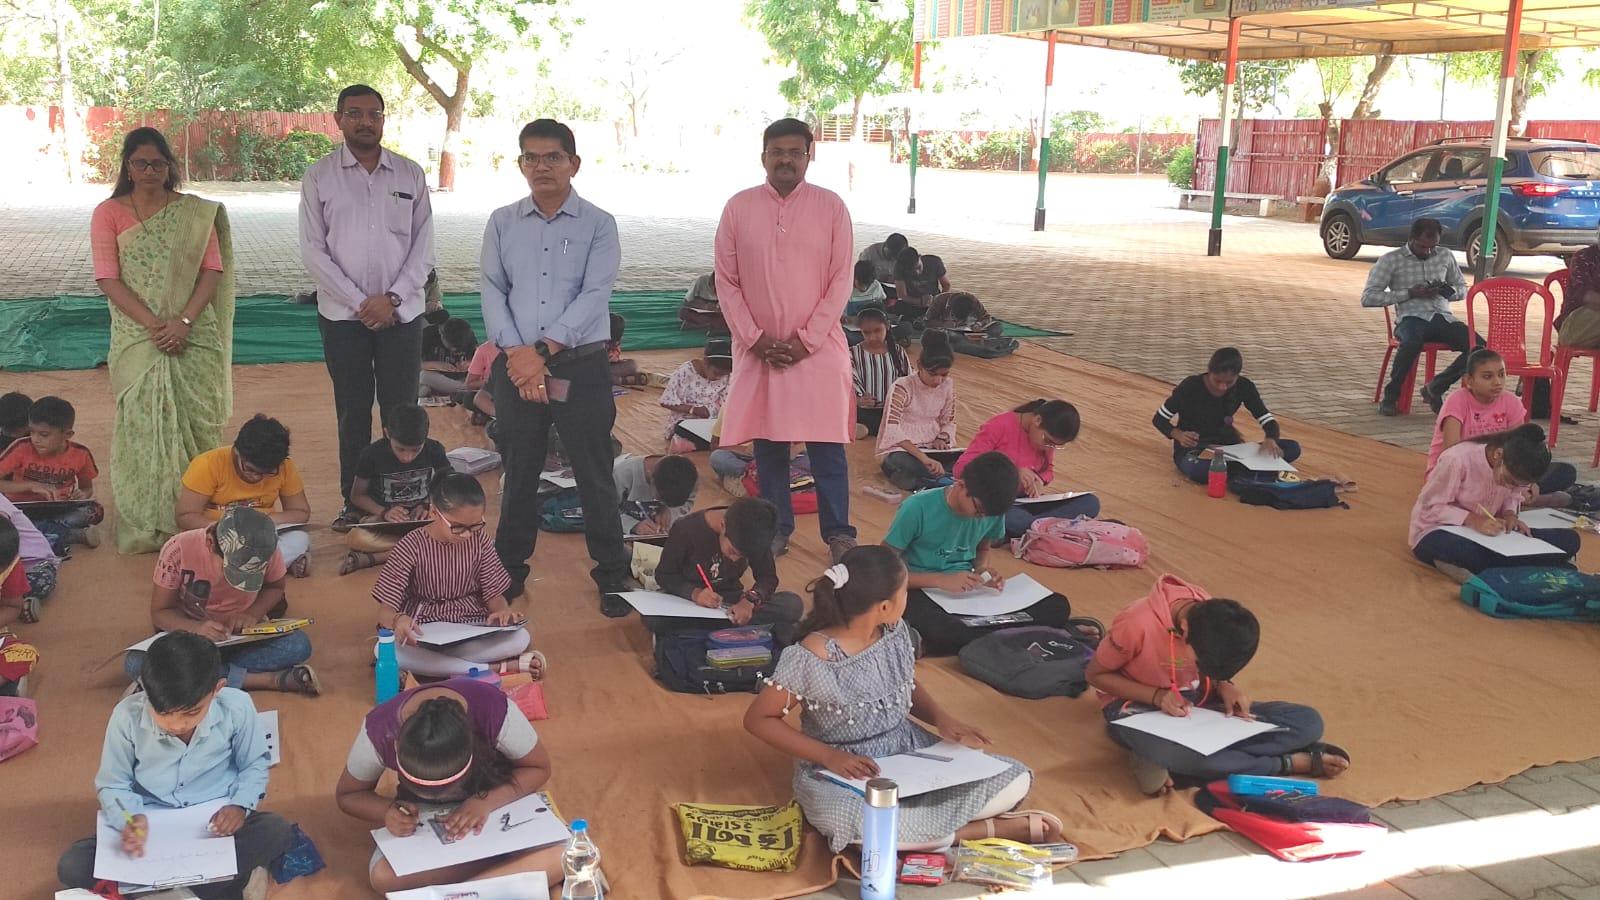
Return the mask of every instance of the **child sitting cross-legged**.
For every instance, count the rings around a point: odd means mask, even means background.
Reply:
[[[688,419],[718,419],[728,393],[733,362],[731,340],[726,337],[713,337],[707,341],[702,357],[682,363],[670,376],[659,402],[669,413],[665,431],[668,453],[682,453],[710,449],[709,443],[677,431],[678,424]]]
[[[99,473],[93,455],[86,446],[74,441],[75,410],[69,402],[59,397],[47,396],[32,402],[28,415],[28,437],[13,442],[0,453],[0,492],[14,502],[71,500],[91,500]],[[93,547],[99,544],[98,524],[103,517],[103,510],[97,502],[35,518],[34,523],[51,541],[55,552],[63,554],[66,544],[77,543]]]
[[[655,574],[662,591],[690,600],[705,608],[725,608],[733,625],[770,626],[776,644],[792,642],[795,628],[804,610],[799,595],[778,589],[779,582],[772,547],[777,525],[776,510],[766,500],[745,497],[735,500],[730,506],[703,510],[680,518],[671,526]],[[706,628],[706,618],[644,617],[645,626],[655,633]],[[755,582],[746,590],[742,578],[748,569]]]
[[[1179,471],[1192,482],[1203,484],[1208,480],[1210,460],[1204,453],[1208,447],[1225,446],[1241,443],[1244,439],[1232,423],[1241,405],[1256,419],[1264,435],[1260,443],[1263,453],[1292,463],[1301,456],[1301,447],[1297,442],[1281,438],[1279,424],[1262,399],[1255,383],[1242,376],[1243,359],[1237,348],[1225,347],[1215,351],[1208,362],[1207,371],[1184,379],[1157,411],[1152,421],[1154,426],[1173,442],[1173,460]],[[1243,473],[1243,465],[1230,464],[1230,469]]]
[[[259,811],[268,783],[269,750],[251,699],[218,677],[220,658],[212,642],[192,632],[176,631],[162,636],[151,645],[141,677],[142,690],[123,698],[111,713],[95,782],[101,813],[120,830],[122,851],[140,856],[153,832],[146,811],[187,807],[223,799],[227,802],[209,819],[210,834],[233,837],[238,876],[231,880],[189,887],[202,900],[217,898],[265,900],[270,883],[267,869],[296,843],[294,825],[277,814]],[[75,842],[58,862],[58,878],[67,888],[94,889],[96,837]]]
[[[876,265],[868,260],[859,260],[854,266],[851,298],[847,301],[844,316],[852,319],[866,306],[876,304],[881,306],[886,303],[886,295],[882,283],[878,280]]]
[[[930,331],[923,334],[922,347],[915,373],[896,380],[889,391],[878,436],[876,451],[883,472],[896,487],[909,491],[947,475],[946,465],[927,454],[929,450],[943,451],[955,447],[955,394],[950,372],[954,359],[949,342],[942,332]]]
[[[818,775],[823,769],[854,780],[878,775],[876,758],[926,749],[944,740],[980,747],[991,743],[982,732],[945,712],[916,680],[911,630],[902,619],[907,597],[907,570],[891,548],[861,545],[846,552],[841,560],[810,585],[815,605],[801,642],[784,650],[772,675],[744,715],[744,728],[767,744],[795,759],[793,790],[808,822],[820,831],[834,853],[862,840],[862,798],[855,790]],[[903,851],[939,850],[959,840],[999,837],[1033,843],[1060,840],[1061,826],[1056,816],[1031,810],[1012,811],[1026,798],[1033,781],[1030,770],[1015,760],[996,756],[1010,767],[989,778],[899,800],[897,847]],[[796,710],[801,718],[798,730],[785,721]]]
[[[1034,498],[1048,494],[1056,473],[1055,460],[1057,450],[1076,440],[1081,429],[1081,419],[1077,408],[1069,402],[1058,399],[1036,399],[992,418],[981,427],[953,468],[958,479],[965,467],[978,456],[989,451],[1003,452],[1015,465],[1020,479],[1018,497]],[[1096,495],[1089,493],[1075,497],[1047,502],[1013,505],[1004,513],[1006,537],[1015,538],[1027,532],[1037,517],[1098,517],[1101,506]]]
[[[435,677],[466,675],[474,668],[493,668],[502,673],[527,672],[538,680],[544,673],[544,654],[527,650],[532,638],[526,628],[497,632],[443,646],[421,645],[422,628],[433,621],[498,626],[522,624],[526,617],[509,607],[505,594],[512,581],[485,530],[485,492],[476,478],[454,472],[436,480],[431,488],[430,524],[404,535],[392,548],[374,586],[373,595],[379,606],[377,625],[394,631],[398,665],[416,675]]]
[[[880,307],[866,307],[857,318],[863,341],[850,348],[854,386],[857,399],[856,438],[861,439],[879,432],[889,391],[896,380],[911,374],[906,351],[891,339],[887,315]]]
[[[384,437],[365,448],[358,458],[350,494],[350,505],[361,512],[363,523],[391,522],[398,523],[427,517],[430,489],[435,480],[453,471],[443,445],[429,437],[430,421],[426,410],[415,404],[403,404],[390,410],[384,430]],[[399,536],[352,527],[347,539],[350,548],[340,569],[340,575],[382,564]]]
[[[990,451],[972,460],[950,486],[913,494],[901,503],[883,543],[901,555],[909,572],[909,592],[904,618],[921,636],[924,653],[931,656],[956,654],[964,645],[993,628],[970,626],[938,605],[924,591],[930,587],[953,593],[976,592],[976,596],[1003,589],[1005,578],[989,564],[994,545],[1005,538],[1004,513],[1017,493],[1018,469],[1003,453]],[[1053,594],[1021,610],[1032,618],[1031,624],[1065,627],[1071,612],[1065,597]]]
[[[19,509],[0,494],[0,518],[18,535],[20,560],[10,577],[16,578],[21,591],[14,599],[12,614],[8,617],[6,610],[0,608],[0,626],[17,619],[30,624],[39,621],[43,602],[51,596],[56,588],[60,562],[49,541]]]
[[[1506,372],[1503,358],[1495,351],[1481,348],[1470,353],[1461,389],[1451,391],[1447,396],[1438,415],[1425,474],[1431,474],[1441,454],[1462,441],[1486,434],[1510,430],[1528,421],[1527,410],[1516,395],[1505,391]],[[1573,464],[1553,461],[1522,505],[1529,508],[1544,507],[1563,508],[1570,505],[1571,499],[1566,490],[1577,482],[1577,473]]]
[[[1087,669],[1087,681],[1096,689],[1111,739],[1129,751],[1140,790],[1153,795],[1171,790],[1174,775],[1207,782],[1232,775],[1337,777],[1350,766],[1350,754],[1337,746],[1321,742],[1324,722],[1315,709],[1282,701],[1254,702],[1233,680],[1255,655],[1259,641],[1259,623],[1253,614],[1235,600],[1216,598],[1172,575],[1162,575],[1149,595],[1118,613]],[[1185,716],[1196,707],[1271,723],[1280,729],[1255,736],[1208,755],[1146,732],[1109,724],[1127,716],[1158,710],[1170,716]]]

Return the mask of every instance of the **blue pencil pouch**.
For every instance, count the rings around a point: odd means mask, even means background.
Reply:
[[[707,636],[708,650],[755,647],[773,648],[773,639],[770,631],[767,627],[746,626],[713,631]]]

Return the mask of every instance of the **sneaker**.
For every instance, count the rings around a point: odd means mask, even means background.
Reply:
[[[348,533],[354,525],[361,521],[362,516],[361,511],[345,506],[331,524],[331,530],[337,533]]]
[[[856,537],[840,534],[829,538],[827,542],[832,563],[837,565],[846,553],[858,545]]]
[[[1380,403],[1378,411],[1380,415],[1391,417],[1399,415],[1399,409],[1396,401],[1390,400],[1385,400]]]
[[[249,878],[241,893],[242,900],[267,900],[270,883],[270,878],[266,867],[256,867],[251,873]]]
[[[1419,389],[1419,394],[1423,400],[1427,403],[1431,410],[1436,415],[1441,411],[1443,403],[1443,398],[1441,394],[1433,391],[1429,385],[1425,385]]]
[[[774,538],[772,544],[772,552],[774,557],[780,557],[786,554],[789,549],[789,535],[778,533]]]

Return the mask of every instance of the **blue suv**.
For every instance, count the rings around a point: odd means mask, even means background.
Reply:
[[[1456,138],[1443,140],[1401,156],[1359,183],[1335,189],[1325,201],[1320,230],[1325,253],[1336,259],[1351,259],[1364,244],[1397,247],[1406,243],[1413,220],[1432,217],[1443,224],[1442,245],[1467,252],[1469,270],[1475,269],[1480,252],[1490,154],[1487,138]],[[1565,258],[1595,243],[1600,216],[1600,146],[1576,140],[1513,138],[1507,142],[1507,164],[1502,181],[1492,274],[1503,274],[1514,255],[1553,255]]]

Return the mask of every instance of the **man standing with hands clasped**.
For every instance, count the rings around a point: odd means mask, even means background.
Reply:
[[[609,301],[622,256],[614,217],[581,198],[570,185],[581,164],[570,127],[550,119],[538,119],[521,129],[518,161],[532,194],[494,212],[486,229],[481,259],[481,293],[487,338],[505,351],[493,363],[488,386],[495,402],[506,475],[501,515],[496,535],[496,551],[512,577],[508,601],[522,593],[537,538],[540,509],[538,490],[553,424],[572,465],[584,514],[587,548],[596,565],[591,573],[600,590],[602,613],[623,616],[632,609],[613,593],[626,590],[631,557],[625,545],[614,479],[611,433],[616,414],[606,345],[610,338]]]
[[[348,501],[360,452],[373,442],[371,416],[375,394],[385,426],[390,408],[416,402],[420,373],[425,284],[433,265],[433,231],[431,205],[425,174],[419,165],[382,147],[385,102],[374,88],[355,84],[341,91],[335,113],[346,143],[308,168],[302,181],[299,228],[302,261],[317,283],[318,321],[334,395],[338,427],[341,493],[345,504],[333,527],[343,532],[362,515]]]
[[[853,440],[854,402],[852,371],[840,319],[851,293],[854,263],[852,225],[845,203],[833,192],[805,183],[813,137],[806,124],[791,118],[774,121],[764,132],[762,158],[768,181],[734,195],[726,205],[715,237],[715,275],[722,309],[732,334],[735,362],[720,438],[725,446],[753,440],[760,495],[776,507],[779,518],[774,554],[784,554],[795,525],[790,496],[790,442],[805,441],[817,490],[821,533],[835,563],[856,543],[856,531],[849,523],[849,485],[845,447]]]

